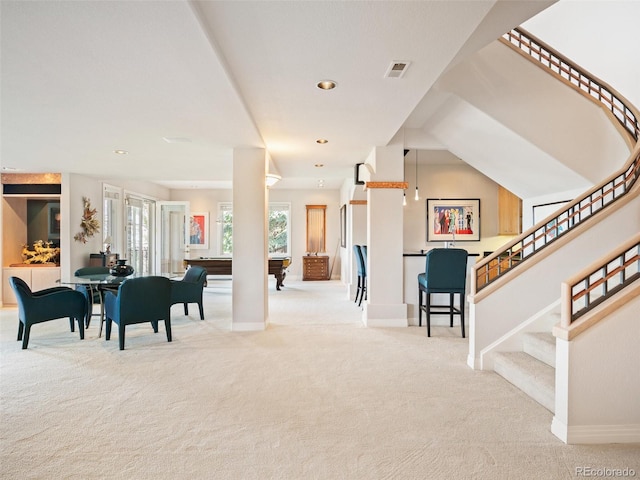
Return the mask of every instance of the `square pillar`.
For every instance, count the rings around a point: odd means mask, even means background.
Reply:
[[[234,150],[233,159],[233,252],[232,275],[232,331],[253,331],[264,330],[268,322],[268,249],[267,237],[268,227],[268,191],[265,183],[268,161],[265,149],[257,148],[239,148]]]
[[[366,326],[373,327],[408,327],[407,307],[404,301],[403,224],[403,194],[406,187],[403,177],[403,149],[401,145],[385,147],[376,147],[374,154],[376,171],[371,174],[371,180],[366,183],[367,197],[367,299],[362,317]]]

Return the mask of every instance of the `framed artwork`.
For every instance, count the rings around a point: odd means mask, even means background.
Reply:
[[[60,203],[47,203],[48,221],[48,239],[56,239],[60,238],[60,220],[61,216],[60,211]]]
[[[341,247],[346,248],[346,204],[341,206],[340,211],[340,231]]]
[[[209,214],[207,211],[202,213],[191,213],[190,218],[190,230],[189,243],[192,249],[209,249]]]
[[[426,199],[427,209],[426,221],[427,229],[427,242],[440,241],[480,241],[480,199]]]

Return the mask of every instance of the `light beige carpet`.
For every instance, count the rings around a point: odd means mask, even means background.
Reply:
[[[29,350],[23,351],[16,340],[17,310],[0,309],[1,384],[0,475],[2,479],[576,479],[578,467],[633,468],[640,477],[640,445],[566,446],[550,433],[552,414],[494,373],[473,371],[466,366],[467,345],[458,328],[434,327],[431,339],[426,337],[425,328],[365,329],[360,322],[361,310],[345,297],[344,288],[337,282],[288,282],[280,293],[270,286],[271,325],[265,332],[231,333],[231,282],[212,281],[206,289],[205,321],[199,321],[195,304],[186,318],[180,305],[173,306],[173,343],[167,343],[162,324],[158,335],[147,324],[127,327],[126,351],[118,351],[117,331],[109,342],[97,338],[98,326],[95,318],[83,341],[69,331],[66,319],[33,326]]]

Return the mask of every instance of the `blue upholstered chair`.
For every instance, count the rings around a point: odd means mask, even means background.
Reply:
[[[80,335],[80,339],[84,339],[84,320],[86,312],[86,299],[81,293],[67,287],[58,287],[32,292],[28,285],[20,278],[11,276],[9,281],[17,299],[19,311],[19,325],[17,341],[22,340],[22,349],[26,349],[29,341],[31,325],[57,319],[69,317],[70,331],[74,333],[74,319],[77,321]]]
[[[84,285],[78,284],[75,289],[84,295],[87,302],[87,313],[85,319],[85,328],[89,327],[91,319],[93,315],[93,305],[98,304],[102,305],[103,301],[103,292],[99,289],[97,285]],[[84,277],[91,278],[93,277],[102,278],[109,274],[109,267],[95,266],[97,267],[84,267],[75,271],[74,275],[77,277]]]
[[[359,307],[361,305],[362,301],[366,294],[366,252],[366,246],[357,245],[353,245],[353,248],[357,266],[358,278],[357,288],[354,302],[358,303]]]
[[[149,277],[130,278],[123,281],[118,288],[117,295],[111,291],[107,291],[105,295],[106,341],[110,340],[112,324],[113,321],[118,325],[119,345],[120,350],[124,350],[125,338],[125,326],[134,324],[150,322],[156,334],[158,330],[158,321],[164,320],[168,343],[172,341],[170,311],[171,282],[168,278],[157,276],[147,276]]]
[[[207,271],[204,267],[198,266],[191,266],[186,272],[182,280],[171,280],[171,305],[183,302],[185,315],[188,315],[188,303],[197,303],[199,308],[200,316],[201,320],[204,320],[203,301],[203,289],[206,283],[207,277]]]
[[[426,312],[427,333],[430,337],[430,314],[446,313],[450,314],[450,327],[453,327],[453,315],[460,315],[462,337],[465,338],[465,294],[468,251],[463,249],[453,248],[436,248],[427,252],[426,257],[425,272],[418,275],[419,317],[419,325],[422,325],[422,312]],[[449,294],[449,300],[448,305],[431,305],[431,294]],[[459,307],[455,307],[454,300],[455,293],[459,295]],[[426,294],[426,301],[423,305],[423,294]]]

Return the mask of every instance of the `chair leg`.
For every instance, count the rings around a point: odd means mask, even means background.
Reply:
[[[70,330],[71,332],[75,332],[74,319],[73,317],[69,317]]]
[[[358,302],[358,298],[361,290],[361,278],[362,277],[358,276],[358,280],[356,293],[354,301],[354,303],[356,303]]]
[[[155,321],[151,321],[151,323],[154,333],[158,333],[158,322],[156,319]]]
[[[79,332],[80,338],[82,340],[84,339],[85,333],[84,322],[82,317],[78,317],[77,319]]]
[[[27,349],[28,344],[30,335],[31,324],[26,324],[24,327],[24,332],[22,340],[22,349]]]
[[[122,322],[118,325],[119,343],[119,350],[124,350],[125,340],[125,326]]]
[[[418,289],[418,296],[419,304],[418,302],[419,307],[418,309],[419,323],[420,328],[422,324],[422,291],[419,287]]]
[[[18,330],[17,341],[21,341],[23,337],[24,330],[24,326],[23,322],[19,320],[19,326]]]
[[[430,293],[426,293],[426,318],[427,332],[427,336],[430,337],[430,316],[431,310]]]
[[[106,319],[105,339],[106,341],[110,340],[112,325],[112,319],[108,317]],[[102,329],[102,325],[101,323],[101,327]]]
[[[200,316],[201,320],[204,320],[204,317],[203,304],[201,300],[198,304],[199,308]]]
[[[167,317],[165,320],[165,327],[166,331],[167,339],[168,342],[172,342],[172,335],[171,326],[170,317]]]
[[[453,327],[454,315],[454,293],[450,293],[450,300],[449,298],[450,306],[450,327]]]
[[[184,313],[186,317],[188,314],[188,304],[186,303],[182,304],[184,305]]]
[[[464,295],[459,293],[460,297],[460,310],[461,324],[462,338],[465,338],[465,314]]]

